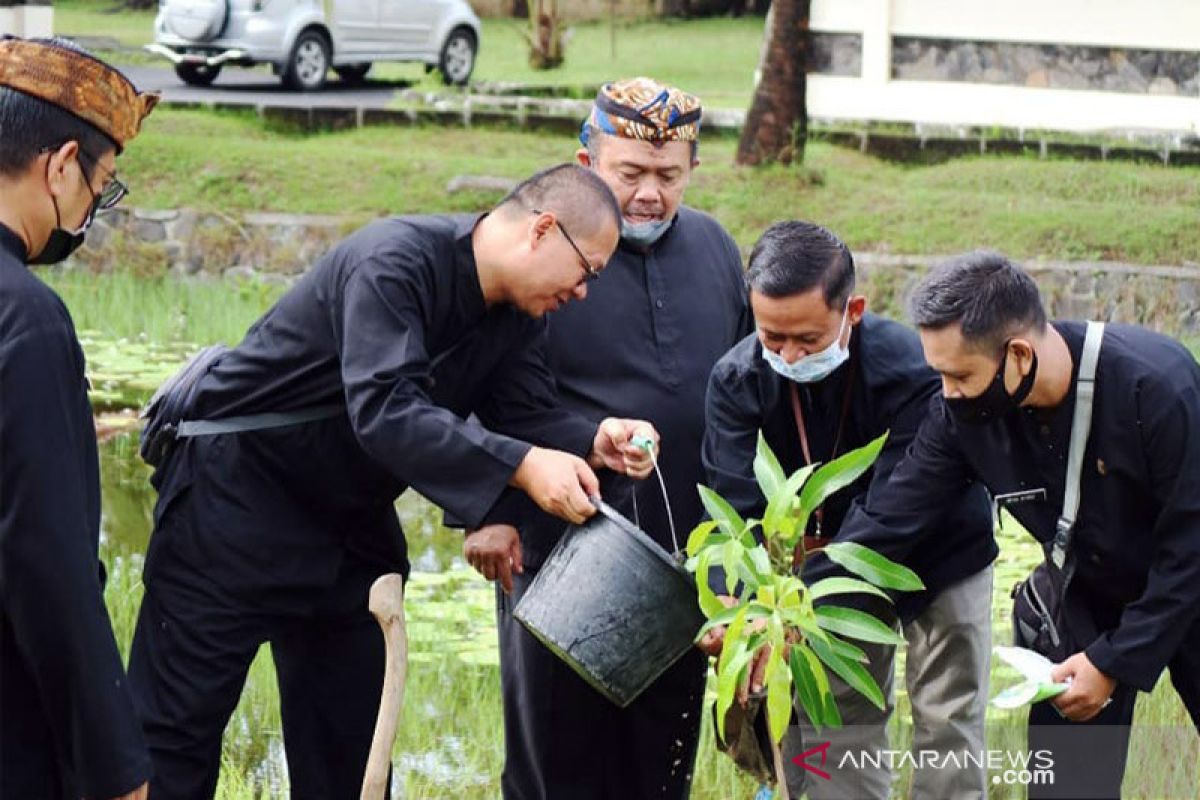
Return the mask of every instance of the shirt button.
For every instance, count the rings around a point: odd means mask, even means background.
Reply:
[[[660,299],[659,299],[655,301],[655,305],[657,309],[662,309],[664,304],[662,300]]]
[[[1048,425],[1042,425],[1039,430],[1040,433],[1043,438],[1047,438],[1050,436],[1051,430]]]

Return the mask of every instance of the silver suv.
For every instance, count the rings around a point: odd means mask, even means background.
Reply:
[[[155,42],[146,49],[171,60],[180,79],[193,86],[209,86],[225,65],[246,66],[269,63],[287,86],[303,91],[321,88],[331,67],[344,81],[361,81],[374,61],[423,61],[427,71],[438,68],[447,84],[465,85],[472,73],[480,40],[480,21],[466,0],[161,0],[155,23]]]

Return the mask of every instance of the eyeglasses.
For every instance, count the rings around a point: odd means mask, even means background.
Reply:
[[[114,208],[129,192],[128,187],[112,172],[101,165],[98,160],[81,149],[77,153],[89,161],[106,176],[106,180],[99,194],[99,209],[106,210]]]
[[[105,175],[106,180],[98,196],[98,210],[108,210],[113,208],[118,204],[128,195],[129,189],[114,173],[102,166],[100,162],[82,149],[77,149],[78,157],[84,158]],[[42,154],[53,152],[59,149],[62,145],[55,147],[44,147],[38,152]]]
[[[570,246],[576,253],[580,261],[581,266],[584,272],[584,277],[580,282],[581,284],[586,281],[592,281],[600,278],[600,272],[593,267],[587,258],[563,226],[556,218],[554,222]],[[539,215],[544,212],[539,209],[531,209],[531,213]]]

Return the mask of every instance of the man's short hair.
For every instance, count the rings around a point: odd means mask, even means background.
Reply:
[[[998,252],[976,251],[951,258],[935,267],[916,287],[909,301],[910,317],[919,328],[938,330],[954,324],[960,325],[963,338],[969,346],[982,351],[999,351],[1012,336],[1029,330],[1042,331],[1046,323],[1046,315],[1037,285],[1026,272]]]
[[[840,309],[846,304],[855,285],[855,271],[853,257],[847,246],[835,235],[824,227],[806,221],[785,221],[773,224],[764,232],[752,249],[745,278],[748,289],[771,298],[788,297],[821,288],[826,305],[832,309]]]
[[[76,141],[81,149],[89,158],[79,159],[86,179],[91,180],[95,161],[108,151],[117,149],[117,143],[96,127],[57,105],[9,87],[0,86],[0,175],[11,177],[22,174],[42,152],[49,148],[56,149],[70,141]],[[70,40],[55,38],[35,41],[71,50],[86,55],[91,55]]]
[[[619,231],[622,216],[618,202],[607,184],[593,171],[577,164],[565,163],[540,171],[519,184],[504,198],[499,207],[553,212],[562,224],[575,236],[592,236],[607,222],[611,222]]]

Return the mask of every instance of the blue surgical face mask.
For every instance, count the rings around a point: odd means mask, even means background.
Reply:
[[[798,383],[813,383],[822,381],[848,360],[849,354],[848,342],[845,348],[841,344],[848,320],[848,303],[836,336],[832,343],[820,352],[807,355],[790,364],[785,361],[783,357],[764,346],[762,350],[763,356],[772,369],[785,378]]]
[[[623,219],[621,229],[621,235],[624,240],[636,246],[649,247],[655,244],[670,227],[672,220],[653,221],[641,223],[631,223]]]

